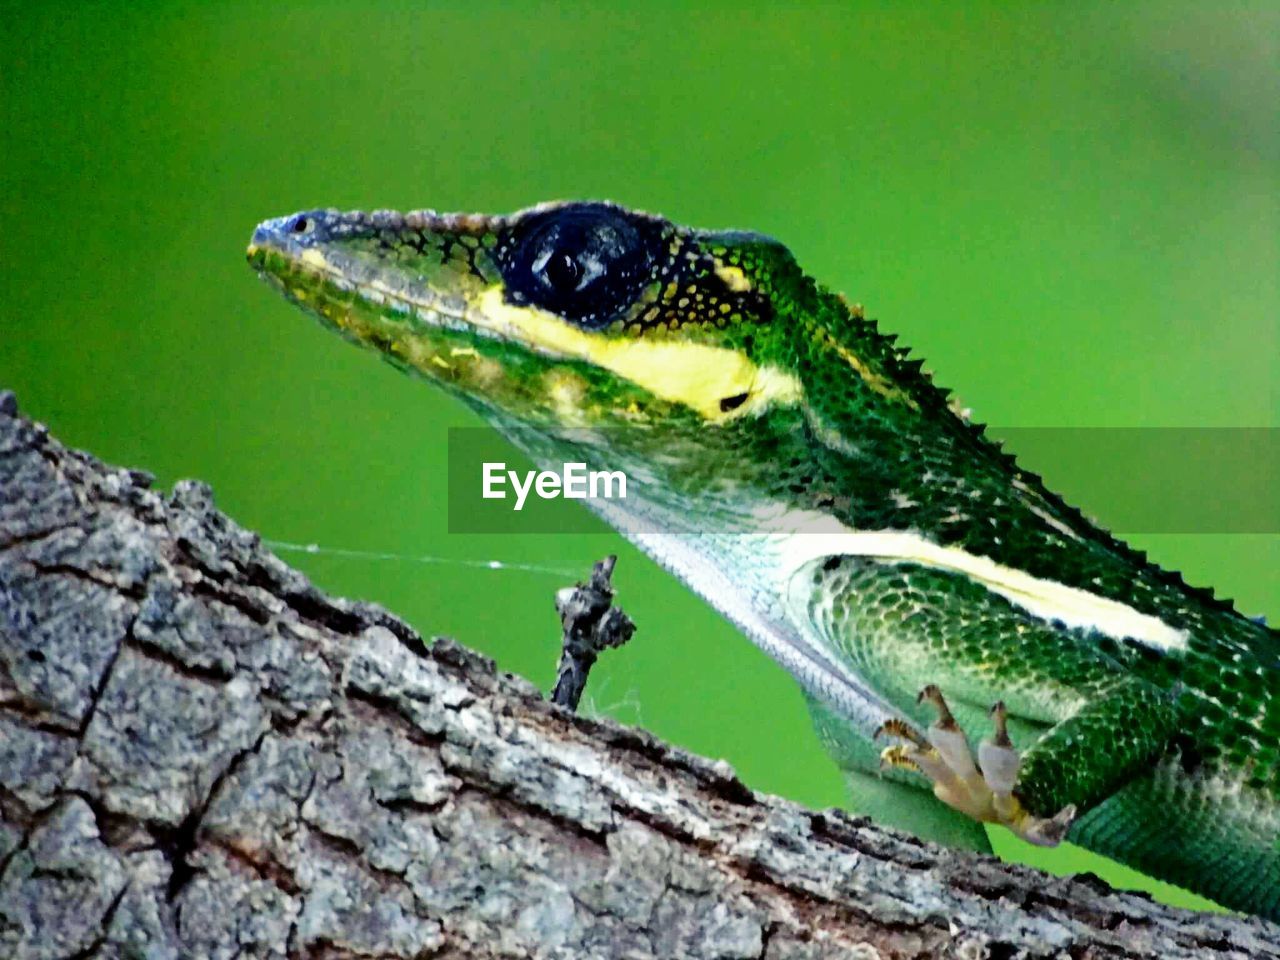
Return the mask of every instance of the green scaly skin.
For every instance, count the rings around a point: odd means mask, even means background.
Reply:
[[[891,336],[803,273],[785,246],[757,234],[701,232],[607,204],[546,205],[506,217],[317,211],[266,221],[255,232],[248,259],[264,277],[335,330],[458,396],[546,465],[579,459],[629,473],[628,499],[592,506],[705,597],[801,681],[823,741],[850,777],[854,806],[921,834],[972,847],[985,844],[978,819],[1002,823],[1035,842],[1071,841],[1236,908],[1280,920],[1280,635],[1152,563],[1068,506],[967,421]],[[1016,781],[967,772],[945,748],[946,716],[919,734],[943,701],[919,704],[916,692],[929,683],[940,688],[962,733],[974,742],[993,728],[987,708],[1002,700],[1019,755],[996,736],[993,757],[1016,764]],[[872,738],[885,731],[902,743],[882,751]]]

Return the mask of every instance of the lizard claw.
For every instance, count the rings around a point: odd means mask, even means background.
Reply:
[[[913,727],[905,721],[898,718],[891,718],[883,723],[873,734],[873,739],[878,739],[881,735],[908,741],[921,748],[926,748],[928,744],[925,738]]]
[[[976,758],[937,685],[930,684],[921,689],[917,701],[931,703],[939,717],[924,734],[906,722],[897,718],[884,722],[877,732],[906,742],[886,748],[881,755],[881,765],[918,771],[932,783],[935,795],[946,804],[979,821],[1002,824],[1021,837],[1039,846],[1055,846],[1063,840],[1078,811],[1070,804],[1051,818],[1039,818],[1028,812],[1014,792],[1022,757],[1011,741],[1007,727],[1007,707],[999,700],[988,711],[993,723],[992,736],[979,745]]]
[[[1051,818],[1043,819],[1027,815],[1020,830],[1015,831],[1030,843],[1040,846],[1053,847],[1062,842],[1077,814],[1077,807],[1073,804],[1069,804]]]
[[[894,768],[911,770],[917,773],[924,773],[918,763],[908,755],[907,748],[900,745],[885,748],[880,755],[880,764],[882,768]]]

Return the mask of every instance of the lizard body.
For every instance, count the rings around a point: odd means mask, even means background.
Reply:
[[[755,233],[695,231],[609,203],[546,204],[506,217],[313,211],[263,222],[254,233],[248,258],[262,275],[337,331],[458,396],[544,464],[583,459],[624,471],[631,480],[626,500],[594,502],[606,520],[692,587],[797,678],[807,694],[820,737],[850,779],[854,807],[928,837],[982,847],[981,822],[1002,823],[1033,842],[1053,845],[1064,838],[1242,910],[1280,920],[1280,634],[1156,565],[1069,506],[960,414],[909,353],[847,302],[806,276],[785,246]]]

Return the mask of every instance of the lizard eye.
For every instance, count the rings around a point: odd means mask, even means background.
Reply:
[[[549,310],[587,329],[601,329],[623,312],[650,282],[657,253],[661,248],[661,229],[657,224],[636,218],[610,205],[585,203],[569,205],[521,218],[499,243],[498,258],[509,301],[519,304],[529,304]]]
[[[567,294],[580,289],[584,282],[584,268],[573,255],[563,252],[551,253],[541,258],[541,270],[537,261],[534,265],[535,275],[550,288],[559,294]]]

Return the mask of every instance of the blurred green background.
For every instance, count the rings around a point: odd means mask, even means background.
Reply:
[[[694,596],[612,535],[448,536],[444,520],[446,429],[476,423],[462,408],[329,335],[253,278],[241,254],[255,221],[310,206],[509,210],[548,198],[610,198],[697,225],[761,229],[784,239],[813,274],[859,301],[918,350],[984,422],[1008,426],[1280,426],[1277,56],[1277,4],[835,5],[599,5],[260,3],[127,5],[43,2],[1,8],[0,382],[63,439],[113,462],[211,482],[225,511],[268,538],[413,556],[489,559],[582,571],[605,552],[619,552],[620,601],[641,626],[635,642],[601,662],[588,688],[593,707],[708,755],[728,757],[750,785],[818,806],[841,803],[842,782],[815,742],[793,683]],[[559,647],[551,592],[564,581],[547,574],[323,555],[286,555],[327,590],[380,602],[428,633],[449,633],[547,687]],[[1135,536],[1158,560],[1237,598],[1246,612],[1280,614],[1280,536]],[[1090,868],[1124,884],[1142,881],[1071,852],[1022,850],[1003,834],[999,851],[1060,869]],[[1106,501],[1084,504],[1105,521]],[[1083,459],[1080,476],[1106,467]]]

